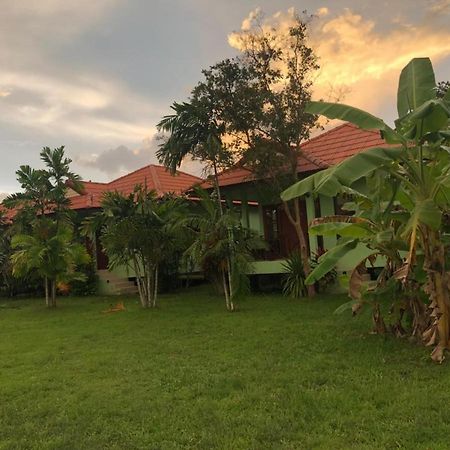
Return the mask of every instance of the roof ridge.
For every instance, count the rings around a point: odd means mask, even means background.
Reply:
[[[195,178],[196,178],[203,181],[203,178],[197,176],[180,170],[176,170],[176,174],[180,174],[189,176]],[[150,164],[156,168],[164,168],[166,172],[172,173],[170,171],[162,165],[160,165]]]
[[[157,191],[162,191],[162,186],[161,182],[157,173],[157,171],[154,165],[151,165],[149,166],[151,175],[152,175],[153,181]]]
[[[108,184],[108,182],[103,182],[88,180],[81,180],[82,183],[86,183],[99,184]]]
[[[342,128],[346,126],[351,125],[350,122],[344,122],[344,123],[325,131],[301,143],[300,146],[301,147],[304,145],[314,141],[332,132]]]
[[[150,167],[153,164],[149,164],[133,171],[123,175],[115,179],[114,179],[107,183],[109,185],[125,178],[143,169]]]
[[[160,165],[151,163],[121,176],[115,179],[114,179],[107,183],[109,185],[125,178],[140,171],[148,168],[161,169],[166,169],[164,170],[170,173],[169,169],[168,171],[163,165]],[[199,180],[202,180],[202,178],[196,176],[179,170],[176,170],[176,174],[180,174],[189,176],[195,178]]]

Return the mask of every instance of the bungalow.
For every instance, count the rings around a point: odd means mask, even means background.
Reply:
[[[78,212],[81,218],[88,216],[100,210],[103,193],[118,191],[125,195],[131,193],[137,184],[146,185],[149,190],[155,190],[159,196],[170,193],[180,194],[202,181],[200,178],[180,171],[173,175],[161,166],[151,164],[107,183],[102,183],[89,181],[83,182],[84,190],[81,195],[70,189],[68,195],[71,203],[70,208]],[[99,279],[99,293],[106,294],[132,293],[137,292],[134,282],[125,268],[112,271],[108,270],[108,259],[97,238],[91,247]]]
[[[262,255],[254,264],[254,274],[259,275],[283,273],[283,262],[292,250],[298,246],[294,228],[290,222],[279,200],[266,195],[264,188],[264,182],[257,180],[249,169],[241,166],[222,172],[219,176],[219,183],[222,195],[229,200],[239,200],[242,204],[242,219],[245,225],[262,235],[269,244],[269,250]],[[304,178],[316,172],[336,164],[357,153],[369,148],[386,144],[378,132],[363,130],[350,123],[344,123],[309,140],[301,145],[302,153],[298,160],[298,171],[300,176]],[[305,196],[301,201],[303,228],[307,230],[312,219],[323,216],[340,214],[341,199],[322,196],[316,199],[311,196]],[[332,248],[336,242],[336,237],[309,236],[309,248],[311,253]],[[356,249],[350,254],[338,265],[338,271],[344,272],[352,268],[352,262],[360,255],[361,249]],[[211,182],[203,182],[202,187],[212,189]]]
[[[263,276],[283,273],[283,263],[292,250],[297,247],[297,240],[293,226],[289,221],[283,207],[278,198],[271,197],[264,188],[265,182],[257,179],[249,169],[243,166],[236,166],[219,174],[219,183],[223,197],[240,208],[243,224],[263,236],[269,245],[269,249],[258,257],[253,266],[253,274]],[[99,210],[103,193],[110,191],[117,191],[127,194],[133,191],[136,184],[146,184],[149,189],[155,189],[159,195],[169,193],[180,194],[190,191],[193,186],[200,186],[206,189],[212,189],[211,182],[180,171],[172,176],[163,166],[149,165],[108,183],[84,182],[84,192],[80,195],[73,191],[69,192],[72,209],[78,211],[82,217]],[[368,148],[386,144],[378,132],[366,131],[348,123],[344,123],[305,142],[302,146],[302,153],[298,161],[299,176],[304,177],[338,163],[348,157]],[[108,270],[108,261],[97,239],[93,246],[93,252],[100,281],[100,292],[106,294],[134,292],[136,288],[130,274],[124,269]],[[306,230],[311,220],[317,217],[340,213],[340,199],[321,196],[314,200],[312,196],[305,196],[301,201],[303,226]],[[336,242],[336,237],[323,237],[309,236],[309,248],[311,253],[315,253],[322,249],[332,248]],[[338,267],[339,271],[344,272],[352,267],[352,260],[359,257],[360,250],[356,249]]]

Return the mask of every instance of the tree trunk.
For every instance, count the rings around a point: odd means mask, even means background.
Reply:
[[[445,269],[445,249],[438,232],[425,228],[422,230],[424,245],[424,251],[425,255],[424,268],[427,273],[427,283],[425,289],[430,297],[430,315],[433,319],[433,323],[423,334],[424,339],[429,339],[429,345],[437,344],[431,355],[433,360],[440,363],[445,359],[445,350],[449,349],[450,339],[450,304],[448,280],[448,275]]]
[[[154,279],[153,283],[154,285],[153,304],[153,308],[156,308],[156,304],[158,292],[158,278],[159,272],[158,267],[156,264],[154,271]]]
[[[229,311],[234,311],[233,296],[233,285],[232,281],[231,268],[232,264],[230,255],[227,255],[226,262],[228,270],[228,277],[224,277],[224,288],[229,287],[225,290],[227,309]],[[224,213],[223,208],[220,187],[218,179],[218,175],[217,166],[215,161],[213,161],[214,179],[214,189],[215,189],[219,207],[220,215],[222,217]],[[230,232],[228,232],[228,238],[231,240],[232,237]],[[228,281],[225,279],[228,278]]]
[[[51,303],[53,308],[56,308],[56,280],[52,280],[51,283]]]
[[[229,305],[228,311],[232,312],[236,309],[235,308],[233,301],[234,294],[233,290],[232,273],[232,268],[230,259],[229,258],[227,262],[227,267],[228,276],[227,278],[228,280],[229,294],[228,306]]]
[[[153,288],[153,268],[149,267],[147,269],[146,279],[147,289],[147,307],[153,307],[153,297],[154,293]]]
[[[146,298],[142,281],[142,278],[140,272],[138,268],[138,265],[136,260],[133,261],[133,262],[138,290],[141,305],[144,309],[146,306]]]
[[[229,311],[231,310],[229,294],[228,288],[229,288],[226,275],[225,270],[222,269],[222,280],[224,293],[225,297],[226,305],[227,310]]]
[[[300,254],[302,260],[303,270],[306,278],[310,274],[311,270],[308,248],[307,243],[307,239],[304,231],[301,225],[301,216],[299,203],[300,199],[294,199],[294,209],[295,219],[290,210],[287,202],[283,202],[284,207],[288,218],[292,225],[294,226],[298,241]],[[314,297],[316,293],[314,284],[310,284],[312,285],[307,285],[308,297]]]
[[[50,308],[51,304],[50,306],[49,291],[49,285],[48,280],[49,282],[47,275],[44,279],[45,296],[46,304],[47,308]]]
[[[216,162],[214,161],[213,160],[214,180],[214,187],[216,194],[218,202],[219,207],[220,215],[223,216],[223,210],[221,194],[218,178],[218,174]]]

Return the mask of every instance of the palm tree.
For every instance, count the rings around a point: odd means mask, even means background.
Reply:
[[[84,221],[84,233],[90,235],[100,231],[102,245],[108,256],[110,268],[124,266],[135,272],[142,308],[156,307],[158,291],[159,268],[161,264],[172,256],[179,246],[182,235],[178,230],[183,208],[181,200],[169,197],[161,199],[157,195],[155,191],[148,191],[145,187],[136,186],[135,190],[127,196],[117,192],[107,192],[102,199],[102,212]]]
[[[186,250],[185,257],[191,259],[202,268],[205,274],[215,277],[217,276],[222,287],[225,298],[227,310],[231,312],[235,310],[235,300],[249,290],[248,274],[251,270],[251,265],[254,251],[265,249],[266,245],[264,241],[252,231],[242,226],[238,214],[232,210],[221,211],[216,202],[212,200],[207,192],[197,189],[196,193],[200,200],[201,211],[187,219],[190,229],[194,236],[192,245]]]
[[[212,108],[195,101],[190,102],[174,103],[171,107],[175,114],[164,116],[157,126],[159,131],[170,134],[157,152],[158,160],[174,173],[188,155],[206,164],[213,171],[214,187],[221,210],[222,208],[220,190],[218,180],[218,174],[219,170],[232,164],[232,157],[223,144],[222,139],[225,129],[216,120]]]
[[[3,205],[10,209],[15,208],[23,209],[28,207],[43,216],[48,209],[50,204],[50,192],[52,188],[45,170],[38,169],[34,169],[27,165],[23,165],[16,171],[17,179],[23,191],[21,192],[11,194],[4,199]]]
[[[34,169],[27,165],[23,165],[16,171],[17,179],[22,187],[22,192],[11,194],[4,200],[3,204],[9,208],[16,208],[20,210],[29,208],[42,217],[48,213],[53,213],[57,216],[58,220],[67,213],[69,202],[66,194],[69,187],[78,192],[82,189],[81,177],[70,170],[71,159],[66,157],[64,153],[64,146],[52,150],[48,147],[44,147],[40,154],[41,160],[45,163],[46,169]]]
[[[77,266],[88,263],[90,258],[84,246],[74,241],[73,229],[65,223],[59,223],[46,217],[34,221],[31,234],[17,234],[12,237],[11,244],[13,251],[11,258],[13,269],[13,274],[18,277],[33,273],[37,273],[44,281],[46,303],[48,307],[56,307],[56,290],[57,282],[62,281],[66,282],[75,279],[82,280],[85,276],[77,271]]]

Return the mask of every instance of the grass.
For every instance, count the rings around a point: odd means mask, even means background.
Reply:
[[[58,310],[46,310],[42,301],[28,300],[10,302],[0,301],[0,449],[362,449],[393,448],[448,449],[450,432],[450,365],[435,366],[428,358],[429,351],[401,340],[370,335],[368,314],[355,319],[333,315],[333,310],[344,301],[343,297],[323,297],[312,300],[293,301],[277,296],[254,296],[241,304],[241,310],[235,314],[225,313],[223,302],[202,288],[161,297],[161,308],[155,311],[142,311],[134,298],[127,299],[125,312],[107,315],[102,313],[112,300],[104,298],[61,298]]]

